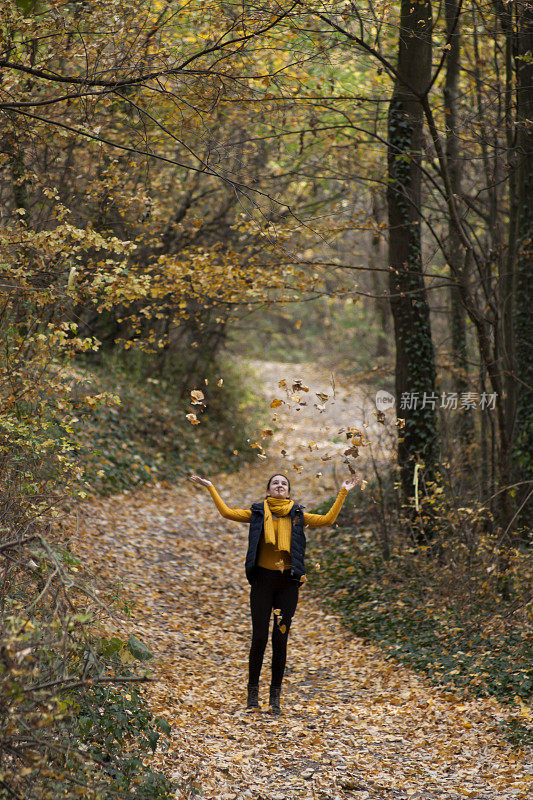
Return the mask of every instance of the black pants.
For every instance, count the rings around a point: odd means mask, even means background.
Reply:
[[[272,675],[271,686],[281,687],[286,661],[288,636],[292,619],[298,602],[299,584],[290,578],[290,569],[283,572],[257,567],[257,572],[252,584],[250,596],[250,603],[252,622],[252,641],[249,656],[249,685],[258,685],[265,650],[267,645],[270,619],[272,610],[280,611],[275,615],[272,635]]]

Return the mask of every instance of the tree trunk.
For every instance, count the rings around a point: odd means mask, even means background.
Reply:
[[[385,220],[386,214],[385,197],[380,193],[372,191],[372,213],[376,227],[372,232],[369,246],[368,265],[371,271],[372,284],[375,297],[375,309],[379,322],[376,343],[376,358],[382,358],[388,356],[390,348],[391,324],[391,316],[390,307],[386,293],[386,272],[379,272],[379,269],[384,269],[386,256],[382,244],[382,224]]]
[[[518,384],[514,443],[514,454],[515,476],[521,481],[529,482],[518,494],[520,523],[530,529],[533,525],[533,503],[528,497],[533,489],[533,327],[531,323],[531,310],[533,306],[533,1],[524,0],[516,4],[516,45],[515,56],[516,78],[516,144],[518,215],[517,224],[516,283],[514,320],[517,378]]]
[[[450,188],[459,200],[461,196],[462,188],[461,174],[462,168],[458,136],[458,96],[460,69],[460,56],[461,46],[459,5],[457,0],[445,0],[445,7],[447,38],[449,49],[446,66],[444,97],[446,128],[446,154],[450,179]],[[460,395],[469,390],[469,370],[467,352],[466,323],[466,315],[456,277],[461,271],[465,262],[463,249],[456,226],[449,217],[448,222],[448,260],[451,272],[450,303],[451,315],[450,319],[454,390]],[[472,412],[462,408],[459,427],[459,437],[465,465],[472,465],[471,445],[473,441],[474,423]]]
[[[404,436],[398,447],[398,459],[404,496],[411,497],[414,492],[413,480],[415,464],[421,460],[426,465],[423,474],[426,480],[433,477],[437,457],[436,394],[435,364],[429,310],[423,276],[421,245],[421,155],[423,124],[423,113],[420,100],[429,86],[431,71],[432,8],[429,1],[402,0],[399,43],[398,72],[389,108],[388,123],[388,165],[389,285],[396,344],[396,404],[398,417],[405,419]]]

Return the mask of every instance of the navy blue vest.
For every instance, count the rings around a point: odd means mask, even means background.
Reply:
[[[290,512],[292,525],[291,542],[291,577],[298,582],[305,572],[305,558],[306,538],[304,532],[303,506],[294,504]],[[260,538],[263,530],[264,516],[264,503],[254,503],[251,507],[251,517],[249,529],[249,538],[245,564],[246,578],[252,583],[256,570]]]

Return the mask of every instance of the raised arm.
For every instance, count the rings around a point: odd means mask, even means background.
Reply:
[[[325,514],[320,514],[304,513],[304,524],[310,527],[318,527],[332,525],[335,521],[340,511],[348,492],[358,483],[359,479],[350,479],[343,482],[342,486],[336,499],[329,511]]]
[[[245,509],[231,508],[226,505],[216,490],[211,481],[196,475],[191,475],[190,479],[193,483],[208,488],[216,507],[221,515],[228,520],[245,523],[250,522],[251,516],[251,511]]]

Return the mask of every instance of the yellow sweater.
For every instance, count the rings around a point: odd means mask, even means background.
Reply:
[[[274,570],[282,570],[291,567],[290,554],[285,551],[280,551],[272,544],[268,544],[262,534],[259,546],[258,565],[264,568]],[[316,514],[304,512],[304,525],[311,527],[318,527],[332,525],[336,520],[347,494],[345,489],[341,488],[335,502],[326,514]],[[226,505],[212,484],[209,491],[218,510],[223,517],[229,520],[246,523],[250,522],[251,516],[251,509],[230,508]],[[275,531],[277,535],[277,519],[273,514],[273,522]]]

